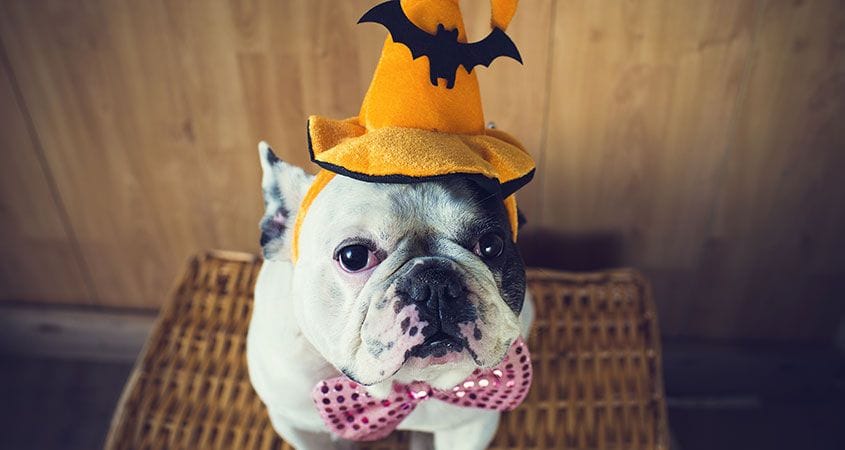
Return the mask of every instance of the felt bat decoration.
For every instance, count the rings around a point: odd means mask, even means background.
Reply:
[[[473,43],[463,43],[458,41],[458,29],[446,30],[442,24],[438,24],[436,34],[433,35],[421,29],[408,19],[401,7],[400,0],[390,0],[374,7],[362,16],[358,23],[379,23],[387,28],[394,42],[404,44],[410,49],[413,60],[426,55],[429,60],[431,83],[437,87],[439,78],[446,79],[448,89],[453,89],[458,68],[462,65],[469,74],[476,65],[489,66],[494,59],[500,56],[510,57],[522,63],[521,56],[514,42],[499,27],[494,27],[491,33],[480,41]]]

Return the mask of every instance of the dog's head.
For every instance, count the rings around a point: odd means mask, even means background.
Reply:
[[[460,178],[411,184],[384,184],[364,182],[337,175],[323,188],[303,217],[298,240],[298,259],[294,267],[290,307],[307,339],[328,361],[353,380],[368,386],[389,386],[390,381],[425,381],[436,387],[448,388],[466,378],[474,369],[491,367],[499,363],[520,332],[519,317],[525,294],[524,264],[514,242],[502,199],[484,192],[473,182]],[[264,258],[285,260],[290,258],[292,232],[299,206],[313,179],[300,169],[280,161],[266,145],[260,146],[266,212],[261,224]]]

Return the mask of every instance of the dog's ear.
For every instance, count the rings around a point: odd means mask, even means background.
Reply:
[[[270,260],[290,260],[289,231],[292,229],[299,206],[313,179],[313,175],[309,175],[300,168],[289,164],[279,159],[273,152],[267,143],[262,141],[258,146],[261,166],[263,171],[262,186],[265,208],[265,212],[260,224],[261,235],[260,242],[264,258]]]

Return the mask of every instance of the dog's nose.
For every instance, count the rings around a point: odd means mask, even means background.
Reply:
[[[420,267],[419,270],[414,270],[410,275],[411,281],[407,290],[411,300],[420,305],[424,305],[430,312],[435,313],[449,304],[465,296],[464,287],[458,274],[454,270],[438,266]]]

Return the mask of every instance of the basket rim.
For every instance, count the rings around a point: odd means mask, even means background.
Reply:
[[[187,257],[179,276],[172,281],[165,298],[165,302],[160,309],[154,322],[151,331],[133,364],[132,369],[121,393],[112,416],[104,444],[104,450],[112,449],[117,447],[127,421],[126,409],[131,396],[142,375],[143,364],[154,343],[163,331],[162,325],[172,309],[176,307],[175,302],[171,301],[176,295],[184,282],[186,274],[195,269],[204,261],[210,258],[226,259],[227,254],[239,260],[250,254],[246,253],[212,250],[208,250]]]

